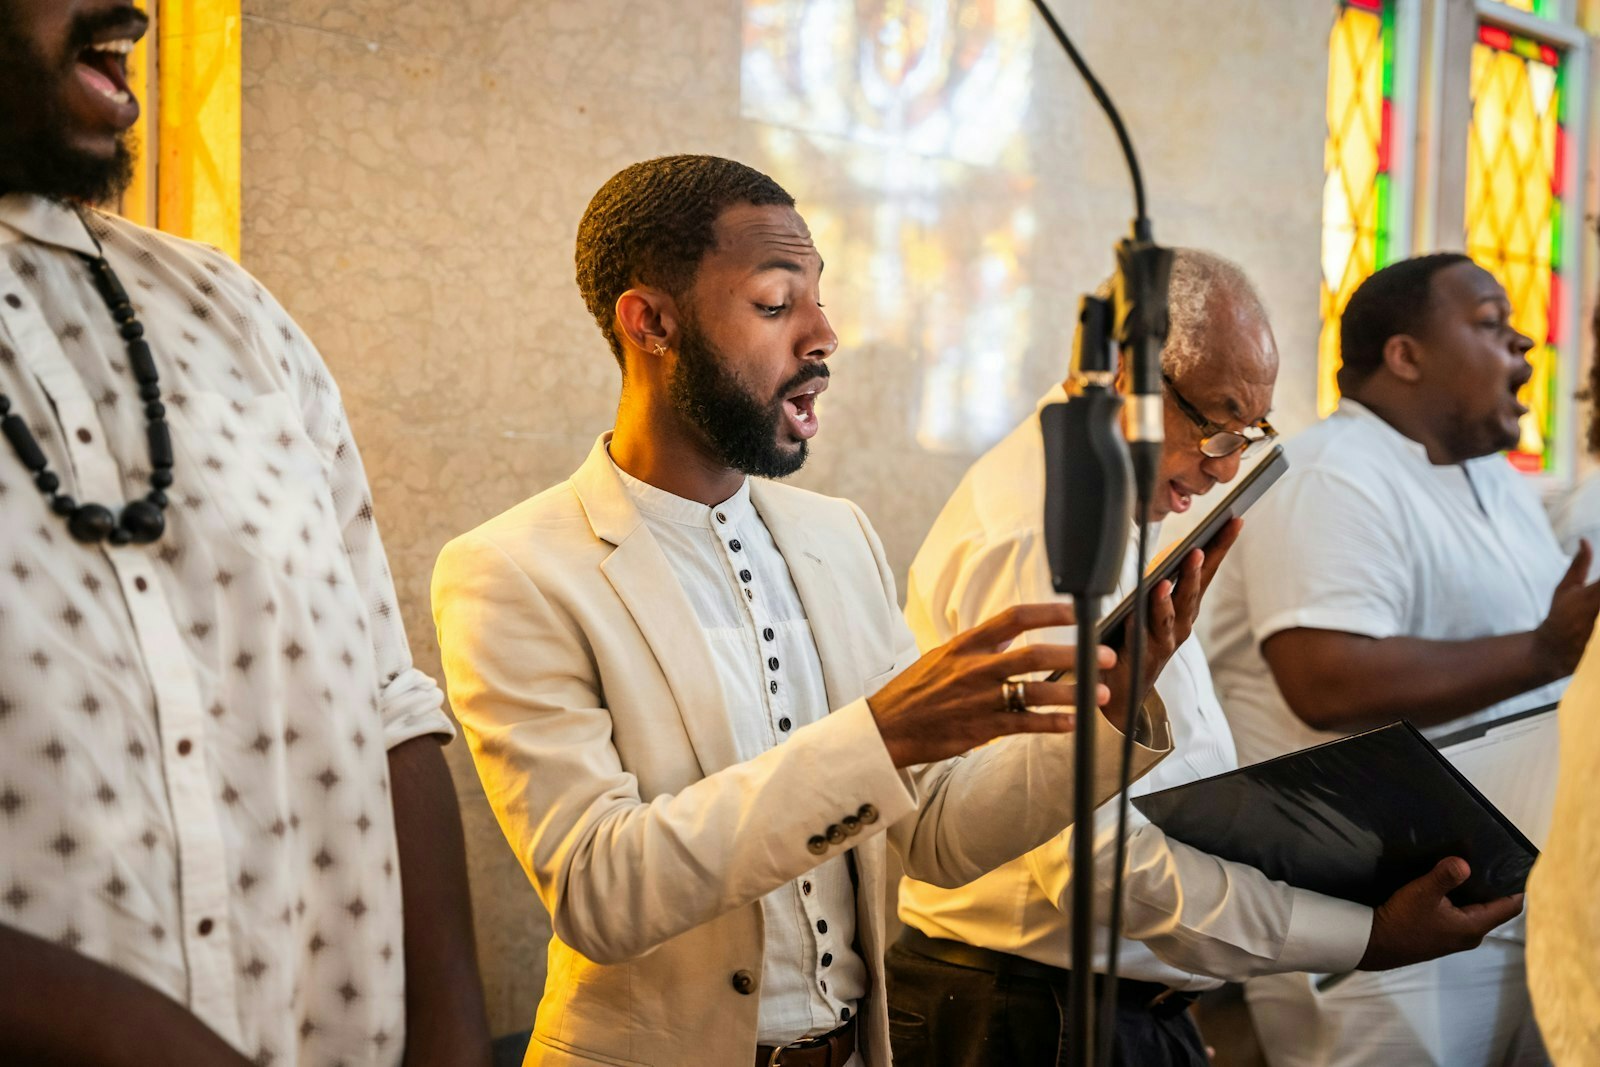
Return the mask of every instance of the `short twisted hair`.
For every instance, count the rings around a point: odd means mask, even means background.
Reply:
[[[609,179],[593,197],[580,223],[575,250],[576,280],[586,304],[621,365],[624,361],[624,348],[613,327],[616,301],[630,286],[649,285],[680,297],[692,284],[699,264],[715,244],[714,222],[726,208],[742,204],[794,206],[794,198],[767,175],[735,161],[709,155],[674,155],[632,164]]]

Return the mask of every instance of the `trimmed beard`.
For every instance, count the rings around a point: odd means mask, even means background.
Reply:
[[[728,467],[752,476],[781,479],[801,470],[808,457],[809,441],[800,441],[797,448],[785,449],[779,444],[779,431],[784,419],[783,400],[808,380],[830,375],[825,365],[817,364],[802,371],[781,387],[776,398],[763,402],[752,394],[722,357],[689,320],[682,325],[677,358],[669,382],[669,396],[677,413],[702,434],[716,456]]]
[[[134,156],[127,134],[119,137],[112,157],[101,158],[72,149],[63,135],[70,122],[61,91],[82,46],[91,40],[95,27],[91,20],[74,27],[68,50],[68,65],[65,71],[54,67],[17,33],[8,0],[0,0],[0,162],[0,193],[29,193],[55,200],[100,204],[112,201],[126,189],[132,177]]]

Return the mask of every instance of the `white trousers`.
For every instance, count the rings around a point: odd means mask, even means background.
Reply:
[[[1521,942],[1489,938],[1477,949],[1426,963],[1384,972],[1357,972],[1319,993],[1307,974],[1286,974],[1258,978],[1246,983],[1245,993],[1263,1053],[1271,1067],[1540,1067],[1549,1063],[1538,1034],[1527,989]]]

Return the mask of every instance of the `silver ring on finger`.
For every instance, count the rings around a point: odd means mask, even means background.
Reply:
[[[1002,683],[1002,695],[1005,708],[1009,712],[1021,714],[1029,711],[1024,692],[1025,682],[1008,679]]]

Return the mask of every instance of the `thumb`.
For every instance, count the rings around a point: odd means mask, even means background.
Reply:
[[[1464,883],[1470,875],[1470,867],[1465,860],[1458,857],[1449,857],[1439,861],[1427,877],[1427,881],[1441,898]]]

